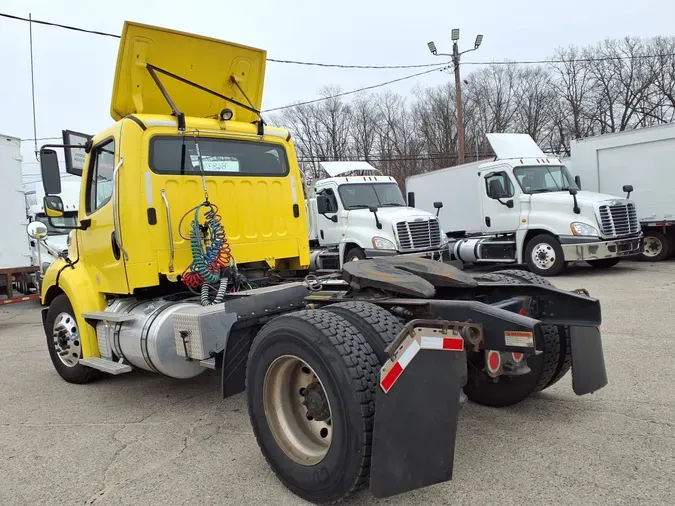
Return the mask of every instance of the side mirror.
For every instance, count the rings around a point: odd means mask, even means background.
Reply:
[[[581,180],[580,176],[576,175],[574,178],[574,181],[578,189],[581,190]]]
[[[317,209],[319,214],[325,214],[330,212],[330,206],[329,199],[327,195],[318,195],[316,199],[317,203]]]
[[[631,192],[633,192],[633,186],[631,185],[624,185],[622,189],[623,189],[623,191],[627,193],[626,197],[627,199],[631,197],[630,196]]]
[[[26,231],[28,235],[31,239],[38,240],[43,238],[47,236],[48,230],[46,226],[41,222],[37,221],[33,221],[27,225]]]
[[[415,207],[415,196],[414,192],[408,192],[407,196],[407,205],[410,207]]]
[[[443,203],[438,201],[433,203],[434,208],[438,211],[437,212],[436,216],[438,217],[440,212],[440,210],[443,206]]]
[[[500,199],[504,197],[504,191],[502,185],[498,179],[492,179],[489,183],[490,193],[490,197],[494,199]]]
[[[40,152],[40,160],[42,181],[45,194],[50,195],[57,195],[61,193],[61,182],[58,158],[56,151],[49,149],[42,149]]]
[[[369,206],[369,211],[373,213],[375,218],[376,226],[378,229],[382,229],[382,224],[380,223],[377,215],[378,207],[374,205],[370,205],[372,206]]]
[[[44,197],[43,203],[46,214],[49,218],[55,218],[62,217],[64,212],[64,205],[62,200],[60,196],[56,195],[48,195]]]
[[[506,207],[511,209],[512,208],[514,207],[514,202],[511,198],[510,200],[506,201]]]

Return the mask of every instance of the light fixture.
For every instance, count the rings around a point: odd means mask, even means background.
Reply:
[[[451,33],[451,37],[453,41],[455,41],[459,40],[459,29],[452,29]]]
[[[427,44],[430,51],[433,55],[436,55],[437,53],[437,49],[434,42],[432,41]]]
[[[226,108],[221,111],[219,116],[222,121],[228,121],[232,119],[233,117],[233,112],[230,108]]]
[[[483,35],[482,34],[478,34],[475,40],[475,49],[477,49],[479,48],[481,44],[483,39]]]

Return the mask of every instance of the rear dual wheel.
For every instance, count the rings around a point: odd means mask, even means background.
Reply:
[[[339,501],[368,483],[376,388],[378,382],[379,360],[365,338],[354,325],[336,313],[324,310],[306,310],[279,317],[266,324],[256,337],[249,353],[246,377],[249,414],[254,433],[264,456],[279,479],[295,494],[313,503],[327,503]]]
[[[571,368],[571,351],[568,328],[562,326],[542,325],[542,331],[544,339],[544,353],[537,355],[530,355],[526,360],[531,372],[521,376],[500,376],[494,379],[489,377],[485,369],[484,354],[476,354],[469,358],[468,369],[468,380],[464,390],[469,399],[474,403],[495,407],[504,407],[520,402],[534,393],[550,387],[562,378]],[[538,284],[544,286],[553,286],[549,281],[531,272],[512,269],[491,273],[479,274],[474,277],[480,281],[520,284]]]

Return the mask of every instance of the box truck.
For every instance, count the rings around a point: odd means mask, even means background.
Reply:
[[[622,258],[642,253],[642,231],[637,219],[635,204],[631,199],[589,191],[580,191],[566,166],[558,158],[545,155],[528,134],[491,133],[487,137],[496,155],[495,159],[471,163],[413,176],[406,180],[408,204],[429,211],[441,202],[445,203],[439,214],[441,228],[455,240],[452,249],[454,257],[463,263],[476,264],[526,264],[532,272],[545,276],[554,276],[560,273],[568,262],[585,261],[598,269],[616,265]]]
[[[621,192],[624,185],[632,186],[631,198],[635,203],[639,225],[644,234],[644,249],[641,258],[653,261],[661,261],[675,253],[675,123],[592,137],[571,142],[571,170],[580,177],[581,186],[586,190],[615,194]]]

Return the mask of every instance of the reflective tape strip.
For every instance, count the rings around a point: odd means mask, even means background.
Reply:
[[[441,350],[452,351],[464,351],[464,340],[460,337],[451,337],[447,338],[428,336],[421,336],[421,344],[417,340],[413,340],[397,361],[393,365],[391,369],[381,379],[381,386],[385,393],[389,391],[408,365],[421,349]]]
[[[460,337],[454,337],[446,338],[427,336],[422,336],[421,341],[421,347],[424,349],[431,349],[455,351],[464,351],[464,340]]]

